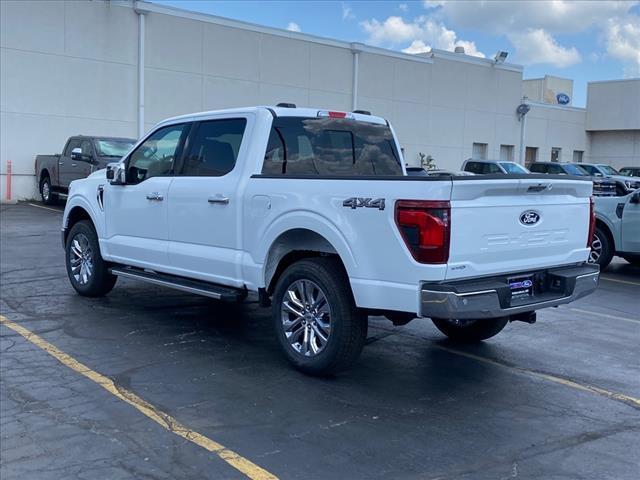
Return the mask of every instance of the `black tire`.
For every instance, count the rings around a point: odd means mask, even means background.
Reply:
[[[52,205],[58,203],[58,195],[52,191],[50,176],[46,175],[41,179],[39,189],[40,187],[40,192],[43,203],[47,205]]]
[[[499,318],[464,320],[452,320],[436,318],[431,318],[436,327],[449,338],[454,341],[465,343],[473,343],[488,339],[496,335],[503,330],[509,320],[509,317],[497,317]]]
[[[80,295],[92,297],[103,296],[112,290],[117,280],[117,276],[111,274],[108,270],[108,265],[102,258],[99,247],[97,235],[93,224],[88,220],[82,220],[73,225],[67,237],[65,249],[66,254],[65,259],[66,268],[69,279],[73,287]],[[87,254],[84,258],[85,260],[90,259],[91,265],[90,274],[87,274],[86,278],[81,274],[87,270],[79,270],[73,271],[72,262],[81,269],[77,260],[79,257],[76,253],[78,250],[80,244]],[[78,241],[77,246],[73,241]],[[84,249],[85,244],[87,248]]]
[[[360,355],[366,339],[368,317],[356,307],[351,291],[347,275],[338,259],[321,257],[301,260],[288,267],[277,281],[273,298],[272,315],[278,341],[286,357],[295,368],[307,374],[321,376],[331,375],[349,367]],[[328,305],[330,330],[323,348],[316,353],[309,351],[310,356],[301,353],[287,337],[283,323],[283,317],[288,314],[283,312],[285,296],[290,288],[294,288],[301,283],[317,288],[313,291],[324,296]],[[312,313],[310,319],[289,312],[289,318],[310,323],[291,331],[292,339],[300,338],[300,330],[315,328],[309,324],[314,322]],[[319,341],[319,337],[310,337],[316,333],[309,333],[309,344],[313,343],[313,338]],[[305,348],[301,343],[300,348]]]
[[[589,258],[589,263],[595,263],[599,265],[601,270],[604,270],[610,263],[614,254],[614,247],[608,232],[597,226],[592,241],[592,246]]]

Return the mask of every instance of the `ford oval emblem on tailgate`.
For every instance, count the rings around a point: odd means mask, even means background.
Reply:
[[[522,212],[519,218],[521,224],[526,226],[530,226],[534,225],[538,223],[540,219],[540,215],[536,211],[530,210]]]

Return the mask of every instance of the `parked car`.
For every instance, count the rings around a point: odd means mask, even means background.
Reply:
[[[429,174],[424,168],[420,167],[414,167],[408,166],[406,167],[405,167],[407,175],[412,176],[428,176]]]
[[[62,224],[66,267],[70,283],[81,296],[98,296],[110,292],[119,276],[224,300],[241,301],[251,295],[263,306],[271,305],[275,334],[285,356],[296,368],[311,374],[327,374],[345,368],[357,358],[366,340],[368,314],[385,315],[399,325],[417,317],[429,317],[444,334],[457,341],[480,341],[498,334],[510,320],[534,322],[537,309],[568,303],[596,290],[600,268],[587,263],[595,219],[590,199],[592,183],[564,177],[488,178],[482,176],[417,178],[406,175],[393,131],[385,119],[370,115],[290,107],[242,108],[180,116],[161,122],[120,161],[71,184]]]
[[[432,170],[428,172],[429,177],[430,176],[471,176],[476,174],[470,172],[464,171],[442,170]]]
[[[112,137],[78,136],[72,136],[67,140],[62,154],[48,155],[37,155],[35,162],[35,170],[42,201],[46,204],[54,204],[58,199],[58,195],[67,194],[69,185],[72,181],[86,177],[94,171],[105,168],[108,163],[121,158],[135,143],[135,139]]]
[[[437,170],[430,170],[428,171],[421,167],[413,167],[407,166],[406,171],[407,175],[412,176],[431,176],[429,177],[440,176],[442,177],[447,176],[465,176],[474,175],[473,173],[461,171]]]
[[[589,177],[593,183],[593,196],[617,196],[617,190],[616,182],[602,177],[595,177],[590,175],[587,171],[576,164],[556,162],[534,162],[529,166],[529,170],[533,173],[555,174],[559,174],[579,176]]]
[[[619,174],[622,176],[633,177],[640,177],[640,167],[624,167],[619,170]]]
[[[640,266],[640,189],[623,197],[596,198],[595,203],[596,227],[591,246],[590,262],[597,263],[603,270],[610,263],[613,256],[617,255],[622,257],[634,265]]]
[[[640,188],[640,180],[636,180],[620,174],[617,170],[610,166],[605,164],[575,163],[577,165],[586,170],[590,175],[608,178],[616,182],[617,188],[617,193],[619,196],[626,195]]]
[[[508,161],[484,160],[469,159],[462,163],[461,170],[477,174],[526,174],[530,172],[524,167],[514,162]]]

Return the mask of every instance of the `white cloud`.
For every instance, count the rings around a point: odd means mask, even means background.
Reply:
[[[400,3],[398,6],[399,10],[401,10],[403,12],[407,12],[409,8],[407,3]]]
[[[551,64],[559,68],[566,67],[581,62],[581,56],[575,47],[567,48],[559,45],[551,35],[542,29],[529,29],[523,32],[509,33],[507,36],[516,49],[518,61],[528,64]]]
[[[355,18],[355,14],[353,13],[352,8],[346,3],[344,1],[341,5],[342,9],[342,17],[343,21],[346,20]]]
[[[608,55],[623,62],[624,68],[624,75],[627,77],[640,77],[640,17],[632,15],[618,19],[609,19],[605,29],[606,47]]]
[[[420,53],[434,48],[451,51],[457,46],[463,46],[467,54],[481,57],[485,55],[477,49],[474,42],[461,40],[457,38],[456,32],[447,28],[442,23],[425,16],[418,17],[409,23],[399,16],[390,16],[382,22],[376,19],[366,20],[359,24],[369,36],[368,41],[375,45],[386,45],[397,46],[402,44],[411,43],[403,51],[409,53]]]
[[[605,1],[546,0],[532,1],[507,0],[499,1],[481,1],[459,0],[451,1],[441,0],[437,2],[426,2],[432,7],[436,4],[440,5],[439,13],[459,28],[471,28],[500,34],[518,32],[531,28],[542,29],[551,34],[561,33],[566,34],[580,32],[609,18],[624,15],[638,2],[609,0]]]
[[[300,27],[297,23],[293,22],[289,22],[289,23],[286,28],[287,30],[295,32],[299,32],[301,31]]]

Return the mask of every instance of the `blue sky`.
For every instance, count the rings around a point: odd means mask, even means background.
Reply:
[[[536,78],[548,74],[575,79],[573,105],[584,106],[586,99],[586,82],[640,76],[640,2],[632,1],[509,1],[439,1],[241,1],[153,0],[157,3],[284,29],[289,28],[312,34],[351,42],[355,41],[412,53],[427,51],[430,47],[451,50],[456,46],[464,46],[467,53],[491,57],[499,50],[509,51],[508,61],[524,65],[524,78]]]

